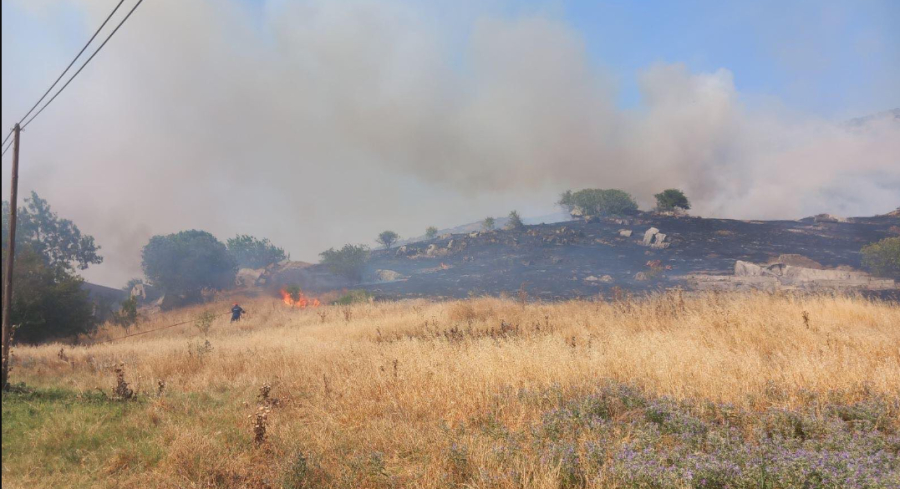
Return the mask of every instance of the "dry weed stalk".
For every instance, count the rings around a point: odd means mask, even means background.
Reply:
[[[259,406],[256,413],[247,416],[252,420],[253,427],[254,439],[255,444],[258,446],[262,445],[266,440],[268,425],[268,417],[271,411],[271,408],[267,406]]]
[[[269,382],[265,382],[260,388],[257,396],[257,400],[258,404],[263,406],[274,407],[280,404],[281,399],[271,396],[272,387]]]
[[[125,363],[120,363],[115,369],[117,384],[114,389],[114,393],[119,399],[128,400],[132,399],[135,396],[133,391],[125,380]]]

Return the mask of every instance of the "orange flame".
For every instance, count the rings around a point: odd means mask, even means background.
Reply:
[[[321,305],[320,301],[316,298],[308,299],[302,291],[298,292],[296,301],[286,289],[281,289],[280,294],[284,303],[290,307],[296,307],[301,309],[309,307],[317,307]]]

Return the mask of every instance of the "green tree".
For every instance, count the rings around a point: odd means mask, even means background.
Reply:
[[[518,231],[523,230],[525,226],[521,219],[521,218],[517,211],[514,210],[509,213],[508,218],[506,225],[506,229],[514,231]]]
[[[113,314],[113,322],[118,325],[123,327],[126,330],[137,322],[139,316],[137,308],[137,298],[132,296],[122,302],[120,310]]]
[[[98,253],[100,248],[91,236],[83,235],[77,226],[70,220],[62,219],[52,211],[47,201],[32,192],[30,198],[26,198],[24,206],[19,207],[16,238],[16,261],[14,269],[15,288],[10,309],[11,323],[18,326],[15,335],[16,340],[28,343],[36,343],[47,340],[70,337],[91,331],[96,325],[95,305],[83,285],[83,280],[74,274],[76,269],[86,269],[89,265],[101,263],[102,259]],[[5,264],[8,248],[10,204],[4,201],[2,205],[2,258]]]
[[[558,203],[574,214],[577,212],[585,218],[608,215],[629,215],[638,211],[638,207],[632,196],[626,192],[616,189],[584,189],[576,192],[568,191],[562,194]]]
[[[33,344],[49,340],[67,338],[90,332],[96,325],[94,306],[87,291],[82,286],[83,280],[61,267],[48,265],[44,255],[25,244],[16,250],[16,261],[14,269],[14,277],[15,285],[10,313],[11,324],[16,325],[15,341]],[[5,249],[2,256],[4,263],[7,253]]]
[[[376,241],[381,244],[386,248],[384,249],[389,249],[399,238],[398,234],[390,230],[386,230],[379,234]]]
[[[691,208],[689,201],[683,192],[678,189],[667,189],[662,192],[654,195],[657,203],[656,209],[662,211],[673,211],[677,209],[688,210]]]
[[[325,266],[333,273],[337,275],[343,276],[349,279],[359,281],[361,278],[370,254],[369,248],[364,245],[354,245],[348,244],[336,251],[333,247],[319,254],[321,258],[320,263]]]
[[[495,228],[495,219],[492,217],[486,217],[482,222],[482,229],[485,231],[493,231]]]
[[[181,294],[197,294],[202,288],[224,289],[233,285],[237,267],[234,257],[229,253],[225,245],[208,232],[196,230],[190,230],[164,236],[160,235],[153,236],[142,251],[142,266],[145,276],[155,285],[160,287],[168,293]]]
[[[437,228],[433,226],[429,226],[426,230],[425,235],[427,239],[433,239],[437,236],[438,230]]]
[[[900,237],[891,237],[865,246],[861,249],[863,265],[874,274],[885,277],[900,279]]]
[[[32,192],[31,197],[25,199],[25,205],[18,209],[16,240],[17,250],[27,247],[41,255],[46,265],[53,268],[60,267],[71,271],[77,268],[83,270],[92,264],[102,263],[103,259],[98,253],[100,248],[92,236],[82,234],[78,227],[69,219],[60,219],[56,213],[52,211],[46,200],[40,198],[36,192]],[[9,202],[5,201],[2,204],[2,247],[7,247],[9,232]]]
[[[246,235],[237,235],[236,237],[227,240],[227,248],[234,258],[239,268],[249,268],[258,269],[283,260],[287,257],[283,249],[275,246],[266,238],[260,240],[252,236]]]

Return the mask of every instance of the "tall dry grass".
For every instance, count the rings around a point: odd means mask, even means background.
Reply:
[[[110,390],[115,380],[113,369],[123,362],[131,387],[148,401],[140,408],[166,445],[163,456],[139,470],[112,471],[109,481],[120,486],[201,487],[206,483],[234,487],[271,484],[296,465],[297,451],[314,457],[316,470],[329,475],[327,486],[379,486],[378,477],[361,476],[346,467],[375,465],[392,474],[392,485],[444,488],[453,472],[452,443],[466,443],[468,464],[490,470],[491,437],[463,429],[487,417],[506,430],[526,430],[541,417],[547,405],[521,393],[554,392],[558,397],[574,396],[608,380],[630,383],[655,395],[730,403],[749,410],[802,405],[811,393],[840,392],[849,399],[877,393],[900,398],[900,307],[855,296],[742,294],[711,294],[689,297],[673,293],[638,301],[529,304],[490,298],[453,302],[414,301],[294,310],[275,300],[259,299],[243,306],[250,312],[239,324],[219,316],[205,338],[191,324],[122,340],[85,346],[48,345],[14,348],[13,380],[37,386],[58,386],[81,391]],[[258,389],[267,382],[278,401],[267,418],[267,443],[255,448],[248,416],[256,411]],[[225,303],[159,315],[128,332],[145,331],[196,317],[205,308],[228,311]],[[521,463],[530,475],[528,487],[556,487],[558,475],[524,456]],[[98,340],[122,336],[127,332],[107,325],[96,335]],[[28,485],[40,480],[35,474],[14,471],[14,482]],[[156,397],[159,380],[166,382],[164,395]]]

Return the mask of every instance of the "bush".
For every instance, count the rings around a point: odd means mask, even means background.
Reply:
[[[427,239],[433,239],[437,236],[438,230],[437,228],[433,226],[429,226],[426,230],[425,235]]]
[[[399,238],[398,234],[390,230],[386,230],[379,234],[376,241],[381,244],[386,248],[384,249],[389,249]]]
[[[686,196],[681,190],[675,189],[667,189],[662,192],[654,195],[657,202],[656,210],[665,211],[673,211],[676,209],[689,210],[691,206]]]
[[[234,257],[229,253],[225,245],[208,232],[196,230],[190,230],[164,236],[153,236],[142,251],[142,267],[147,278],[155,285],[159,286],[168,293],[183,294],[195,294],[204,288],[223,289],[233,285],[237,267]]]
[[[493,231],[495,228],[495,219],[492,217],[486,217],[482,222],[482,227],[484,231]]]
[[[900,237],[891,237],[865,246],[861,249],[863,265],[874,274],[885,277],[900,279]]]
[[[357,289],[348,291],[332,303],[335,305],[350,305],[356,303],[363,303],[368,302],[374,297],[371,293],[362,289]]]
[[[207,310],[200,313],[195,320],[194,325],[198,330],[204,337],[208,336],[210,329],[216,318],[216,314],[209,310]]]
[[[324,265],[333,273],[354,280],[359,281],[369,257],[370,251],[368,247],[364,245],[355,245],[347,244],[342,249],[336,250],[333,247],[319,254],[321,258],[320,263]]]
[[[234,258],[238,266],[242,268],[252,268],[256,269],[265,267],[271,264],[284,260],[287,256],[282,248],[277,247],[265,238],[261,240],[249,235],[237,235],[236,237],[227,240],[227,248]]]
[[[621,190],[613,189],[584,189],[576,192],[568,191],[562,194],[558,204],[566,208],[574,215],[580,215],[587,218],[608,215],[627,215],[637,212],[638,206],[631,195]]]
[[[517,211],[514,210],[509,213],[508,220],[505,226],[507,230],[518,231],[524,229],[525,226],[520,217]]]
[[[137,307],[137,297],[132,296],[122,302],[120,310],[113,313],[112,319],[115,324],[123,327],[127,331],[129,327],[135,324],[139,318]]]

